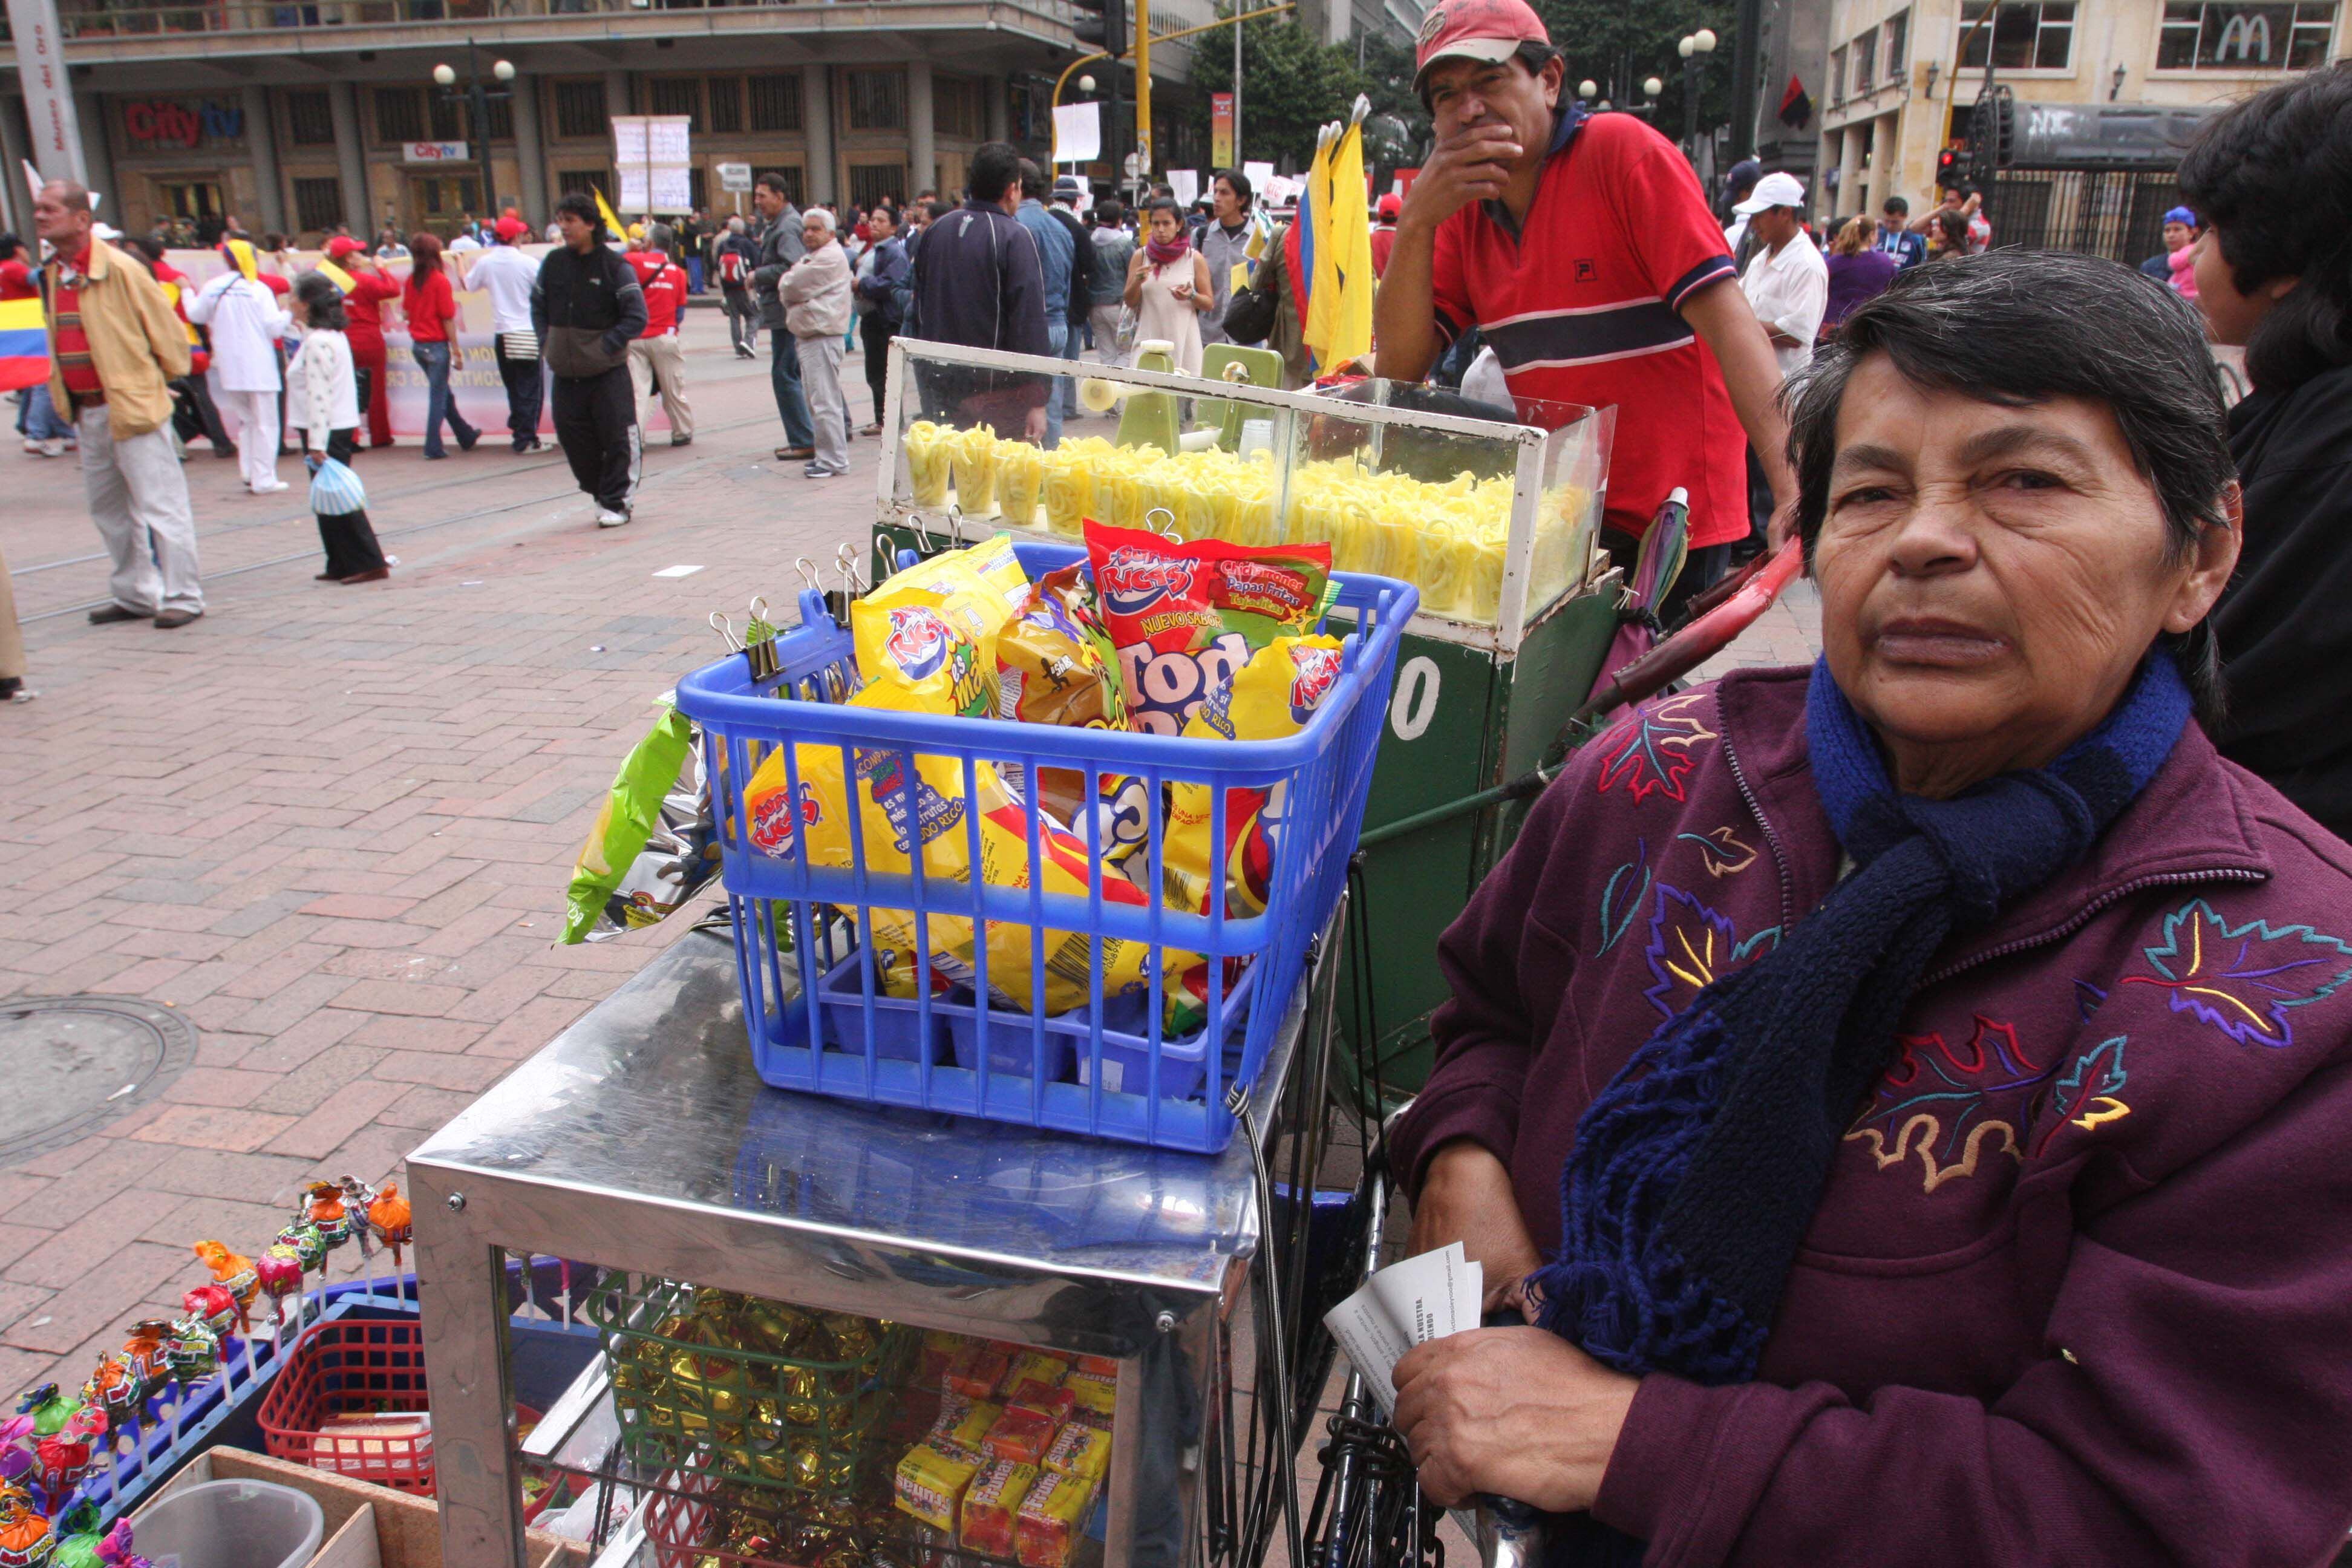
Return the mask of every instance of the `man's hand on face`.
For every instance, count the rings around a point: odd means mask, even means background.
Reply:
[[[1408,195],[1402,222],[1437,223],[1471,203],[1502,198],[1507,186],[1512,166],[1525,151],[1512,128],[1499,121],[1483,121],[1441,136]]]

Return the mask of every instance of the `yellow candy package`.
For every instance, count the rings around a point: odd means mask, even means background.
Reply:
[[[850,608],[856,659],[861,677],[869,684],[890,675],[916,684],[937,673],[946,673],[952,691],[951,710],[971,718],[993,713],[999,697],[996,639],[1029,588],[1009,540],[1001,537],[973,549],[938,555],[898,573]]]
[[[961,760],[915,751],[913,777],[906,775],[906,752],[856,747],[856,801],[866,867],[875,872],[909,876],[918,843],[927,879],[968,885],[973,874],[968,813],[978,819],[981,879],[993,887],[1027,888],[1034,871],[1046,892],[1086,896],[1093,866],[1085,845],[1044,812],[1039,815],[1040,868],[1030,865],[1025,807],[991,763],[973,765],[974,798],[965,798]],[[744,793],[752,847],[772,854],[790,854],[795,819],[814,866],[848,868],[853,863],[849,798],[840,746],[811,743],[794,748],[800,791],[793,797],[782,751],[767,756]],[[1026,1012],[1041,982],[1048,1013],[1067,1011],[1088,1000],[1091,939],[1080,931],[1046,931],[1043,981],[1032,964],[1032,931],[1027,926],[996,921],[987,930],[990,1000],[1000,1007]],[[849,700],[850,707],[943,716],[955,711],[950,675],[943,668],[912,681],[887,665],[880,676]],[[918,980],[916,922],[910,910],[872,910],[876,963],[881,985],[893,997],[913,996]],[[926,920],[934,990],[977,985],[973,933],[970,919],[933,912]],[[1143,984],[1147,949],[1143,943],[1105,937],[1100,954],[1106,997],[1129,994]],[[1100,879],[1107,903],[1144,906],[1145,894],[1115,874]],[[1171,954],[1171,972],[1198,961]]]

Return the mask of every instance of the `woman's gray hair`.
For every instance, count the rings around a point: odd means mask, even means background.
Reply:
[[[1906,381],[2007,406],[2028,406],[2061,396],[2101,403],[2115,416],[2138,471],[2156,490],[2175,560],[2189,555],[2207,528],[2230,526],[2225,496],[2236,475],[2227,439],[2221,378],[2196,309],[2162,282],[2111,261],[2068,253],[2004,249],[1905,271],[1885,291],[1848,316],[1834,337],[1781,391],[1789,420],[1788,455],[1798,481],[1797,526],[1810,558],[1826,513],[1840,410],[1850,377],[1864,358],[1883,353]],[[2208,621],[2167,641],[2210,726],[2223,705],[2218,649]]]

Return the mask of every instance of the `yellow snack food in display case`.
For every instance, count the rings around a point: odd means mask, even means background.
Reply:
[[[917,421],[908,427],[901,441],[908,461],[913,505],[919,508],[939,509],[947,506],[950,474],[948,444],[955,434],[930,421]]]
[[[996,459],[997,494],[1003,521],[1013,528],[1032,529],[1037,526],[1037,514],[1045,482],[1047,454],[1040,447],[1024,441],[1005,440],[998,442]]]
[[[1053,534],[1075,540],[1082,537],[1083,521],[1092,503],[1093,479],[1088,456],[1078,444],[1066,440],[1058,449],[1044,456],[1043,489],[1046,528]]]
[[[958,505],[963,515],[978,517],[987,515],[994,507],[998,437],[986,426],[979,426],[954,434],[948,442]]]

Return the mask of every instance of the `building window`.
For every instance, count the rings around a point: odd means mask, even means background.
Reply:
[[[1853,91],[1855,96],[1865,95],[1873,89],[1876,50],[1875,28],[1858,36],[1851,47],[1849,55],[1853,77]]]
[[[796,207],[802,204],[804,193],[802,169],[798,166],[771,166],[754,169],[755,191],[761,177],[772,174],[783,181],[788,200]]]
[[[421,94],[417,89],[409,88],[380,88],[373,90],[374,123],[378,142],[403,143],[427,140]]]
[[[851,201],[857,206],[870,208],[886,196],[896,202],[903,202],[908,194],[905,191],[907,170],[903,163],[875,164],[851,164],[849,171]]]
[[[647,79],[649,114],[664,116],[684,116],[689,119],[689,133],[701,134],[705,129],[701,110],[701,80],[696,78],[657,78]]]
[[[604,167],[579,169],[559,169],[556,173],[556,193],[558,197],[573,193],[587,195],[601,191],[609,195],[614,187],[609,170]]]
[[[1896,13],[1885,22],[1885,77],[1887,81],[1899,83],[1907,77],[1907,32],[1908,12],[1905,10]]]
[[[734,134],[742,132],[741,79],[735,77],[718,77],[709,79],[708,85],[707,115],[709,132],[715,134]]]
[[[796,132],[803,129],[801,78],[795,74],[775,74],[751,77],[748,79],[751,129],[755,132]]]
[[[1845,99],[1846,49],[1842,47],[1831,52],[1829,62],[1829,100],[1832,105],[1842,103]]]
[[[335,138],[330,95],[327,91],[297,90],[286,92],[285,99],[289,143],[300,146],[332,145]]]
[[[344,220],[339,179],[331,178],[296,177],[292,182],[297,228],[308,231],[328,231]]]
[[[554,85],[557,135],[562,139],[593,140],[607,139],[609,129],[604,84],[601,79],[559,81]]]
[[[904,130],[906,123],[905,77],[900,70],[849,70],[844,73],[848,109],[847,125],[853,131]]]
[[[699,212],[709,205],[707,184],[707,171],[701,165],[693,165],[688,169],[689,182],[689,207]]]
[[[2241,4],[2174,0],[2166,6],[2158,60],[2159,69],[2303,70],[2326,63],[2337,8],[2335,4]]]
[[[1964,44],[1960,53],[1960,68],[1982,68],[1990,61],[1998,69],[2067,69],[2071,63],[2071,47],[2076,7],[2074,0],[2002,0],[1992,16],[1990,0],[1963,0],[1959,26]]]
[[[983,116],[981,83],[965,79],[942,77],[934,79],[935,127],[938,133],[958,139],[979,140],[982,135]]]

